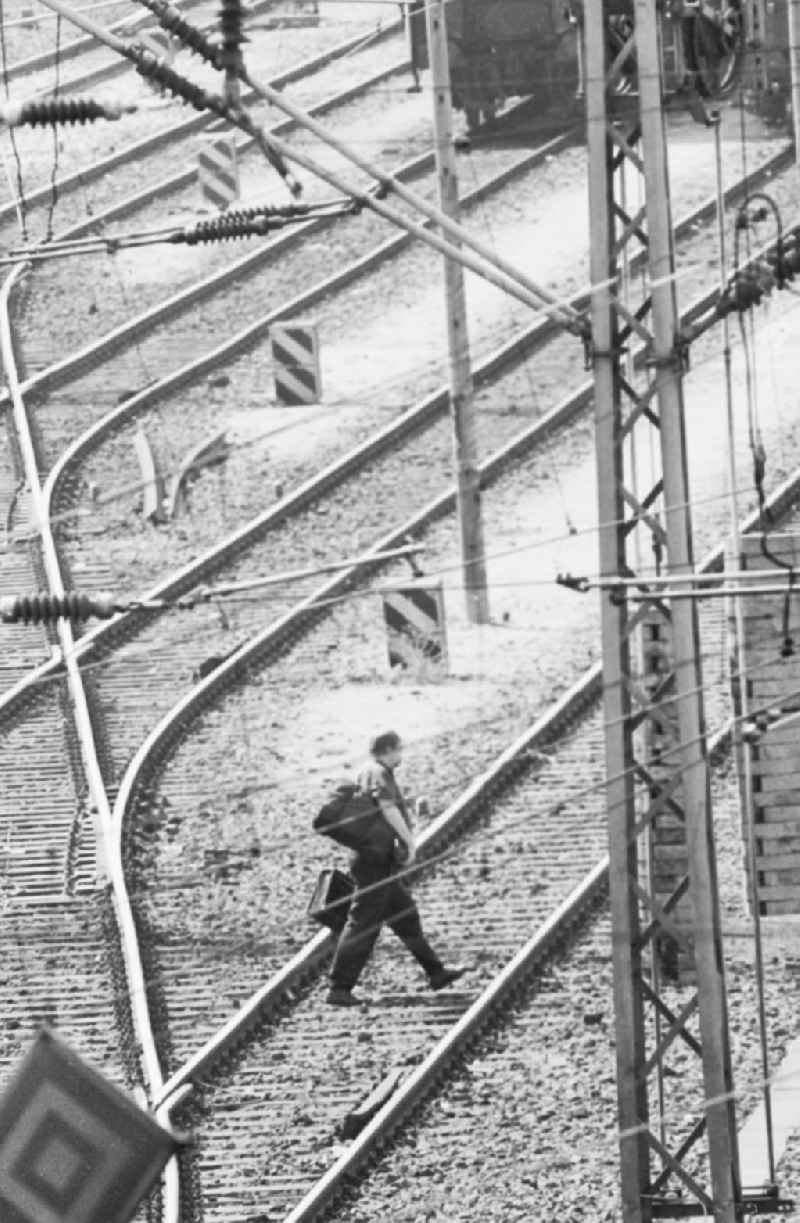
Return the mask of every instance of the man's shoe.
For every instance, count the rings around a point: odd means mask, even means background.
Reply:
[[[350,989],[338,987],[331,987],[327,995],[325,1000],[328,1005],[347,1007],[355,1007],[361,1005],[361,1000],[354,995]]]
[[[456,967],[448,969],[444,967],[430,975],[429,980],[430,988],[435,991],[443,990],[463,976],[467,971],[467,967]]]

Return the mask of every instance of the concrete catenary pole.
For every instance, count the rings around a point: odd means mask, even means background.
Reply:
[[[796,161],[800,160],[800,0],[788,0],[788,38],[790,62],[792,119]]]
[[[720,914],[711,813],[709,769],[706,752],[697,606],[691,599],[673,603],[674,683],[680,739],[686,837],[689,859],[689,893],[694,914],[694,947],[706,1106],[706,1123],[716,1223],[734,1223],[739,1189],[738,1154]],[[633,0],[639,70],[640,109],[649,246],[653,335],[652,357],[660,423],[664,499],[669,574],[682,575],[693,571],[691,504],[683,397],[683,361],[678,330],[666,147],[659,66],[658,30],[655,0]]]
[[[463,269],[455,260],[445,256],[444,265],[450,380],[450,396],[457,475],[457,497],[461,539],[461,551],[468,618],[474,623],[488,623],[489,613],[475,419],[475,410],[469,347]],[[441,211],[455,221],[459,221],[459,204],[455,152],[452,141],[452,111],[444,0],[427,0],[426,19],[433,92],[435,149]]]

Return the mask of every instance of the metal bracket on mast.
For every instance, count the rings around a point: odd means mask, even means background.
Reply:
[[[658,1215],[710,1214],[720,1223],[731,1223],[742,1210],[705,738],[696,610],[691,601],[672,605],[656,596],[632,612],[627,598],[602,593],[603,670],[622,1199],[624,1223],[647,1223]],[[693,564],[682,390],[683,358],[676,298],[655,0],[634,0],[632,33],[611,38],[604,4],[584,6],[591,235],[592,333],[590,350],[595,378],[601,576],[636,573],[636,536],[645,528],[665,555],[667,573],[683,573]],[[687,1116],[686,1095],[672,1101],[666,1059],[681,1049],[700,1059],[696,1116]],[[647,249],[651,290],[639,302],[623,301],[620,289],[625,254],[634,243]],[[649,359],[637,379],[621,362],[622,346],[632,337],[644,341]],[[638,104],[617,89],[622,79],[638,81]],[[672,976],[670,1006],[662,998],[663,978]],[[694,1070],[678,1057],[679,1081]],[[651,1151],[661,1163],[661,1171],[651,1174]],[[651,488],[638,490],[648,466]]]

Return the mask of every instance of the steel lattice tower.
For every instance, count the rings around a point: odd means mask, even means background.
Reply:
[[[696,608],[692,600],[634,602],[608,589],[602,591],[602,635],[618,1094],[623,1212],[624,1223],[644,1223],[658,1214],[709,1213],[720,1223],[734,1223],[740,1194],[737,1145],[719,909],[712,830]],[[674,283],[674,263],[655,0],[635,0],[633,32],[622,26],[624,44],[609,63],[608,12],[602,3],[585,4],[585,58],[590,182],[592,321],[591,357],[596,387],[596,434],[601,575],[605,578],[636,575],[634,540],[638,530],[646,530],[670,575],[690,572],[693,562],[682,382],[684,359]],[[704,1089],[693,1118],[672,1150],[663,1140],[651,1095],[667,1051],[675,1040],[683,1040],[701,1058]],[[640,839],[651,837],[665,816],[683,832],[687,863],[664,895],[641,865]],[[674,1011],[664,1003],[657,986],[654,949],[664,937],[674,942],[696,984],[694,995]],[[625,450],[647,433],[654,437],[655,476],[646,492],[636,488],[625,458]],[[644,248],[651,287],[638,302],[622,300],[623,261]],[[643,343],[647,359],[635,379],[622,350]],[[634,63],[639,98],[619,91],[621,77]],[[645,636],[643,676],[631,672],[634,643]],[[701,1142],[707,1140],[710,1186],[696,1170]],[[678,1182],[685,1199],[678,1208],[664,1196],[668,1181]],[[688,1026],[697,1013],[700,1039]],[[626,200],[637,196],[645,203],[633,209]],[[654,1155],[662,1167],[655,1175],[651,1170]]]

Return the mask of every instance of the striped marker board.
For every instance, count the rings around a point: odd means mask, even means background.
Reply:
[[[292,406],[317,403],[321,400],[321,379],[320,375],[318,334],[316,325],[298,322],[290,324],[273,324],[270,330],[271,347],[276,397],[279,403]]]
[[[49,1030],[44,1028],[0,1097],[0,1217],[4,1223],[127,1223],[177,1147],[176,1139],[105,1078],[87,1064]]]
[[[198,151],[197,160],[198,183],[203,200],[222,210],[239,197],[239,178],[236,145],[234,139],[228,136],[221,136],[207,139]]]
[[[412,586],[393,590],[383,594],[383,612],[386,625],[389,660],[391,665],[412,668],[425,664],[446,672],[448,666],[443,589],[441,583],[436,586]]]

